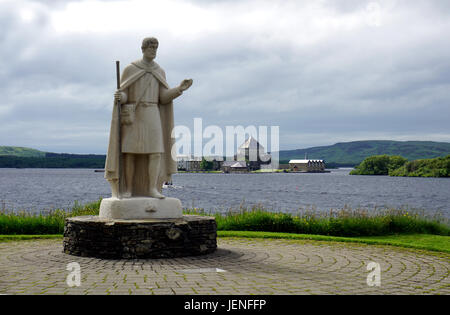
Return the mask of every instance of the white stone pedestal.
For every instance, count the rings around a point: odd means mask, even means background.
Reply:
[[[108,219],[142,220],[148,219],[170,219],[181,218],[183,215],[181,201],[175,198],[167,198],[161,199],[146,197],[134,197],[132,198],[123,198],[125,199],[111,198],[103,199],[100,206],[99,218]]]

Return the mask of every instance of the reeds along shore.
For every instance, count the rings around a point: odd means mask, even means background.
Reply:
[[[216,218],[218,230],[229,231],[257,231],[323,235],[336,236],[379,236],[397,234],[429,234],[450,236],[449,220],[439,216],[427,217],[424,212],[399,209],[377,210],[352,209],[346,208],[340,210],[327,212],[309,211],[300,211],[297,215],[282,213],[269,212],[261,206],[255,206],[251,208],[241,208],[237,210],[231,210],[226,214],[211,214],[202,209],[186,209],[185,214],[210,215]],[[32,214],[26,211],[17,213],[5,211],[0,212],[0,235],[22,234],[29,235],[62,234],[64,230],[64,222],[67,217],[87,215],[98,215],[101,200],[84,205],[76,203],[71,210],[55,210],[41,214]]]

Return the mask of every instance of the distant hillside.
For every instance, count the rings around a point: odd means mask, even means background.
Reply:
[[[0,146],[0,168],[99,168],[99,169],[104,167],[106,156],[104,155],[97,155],[89,154],[89,155],[58,153],[43,152],[38,150],[28,148]]]
[[[328,167],[339,166],[355,166],[359,164],[367,157],[378,155],[399,155],[411,161],[422,159],[430,159],[450,155],[450,143],[421,141],[409,141],[405,142],[393,141],[358,141],[354,142],[340,143],[329,146],[315,147],[304,149],[280,151],[280,163],[286,163],[292,159],[303,159],[306,152],[309,159],[321,159],[325,160]],[[44,152],[29,148],[0,146],[0,168],[4,167],[31,168],[35,167],[40,168],[103,168],[106,156],[102,155],[63,154]]]
[[[0,146],[0,156],[6,156],[27,157],[44,157],[46,153],[35,149],[27,148],[23,147],[7,146]]]
[[[324,159],[328,165],[344,165],[353,166],[359,164],[367,157],[377,155],[399,155],[409,160],[426,159],[446,156],[450,154],[450,143],[441,142],[419,141],[408,141],[404,142],[396,141],[383,141],[375,140],[373,141],[360,141],[343,143],[339,143],[329,146],[315,147],[304,149],[280,151],[280,160],[282,163],[292,159],[303,159],[306,152],[309,159]]]

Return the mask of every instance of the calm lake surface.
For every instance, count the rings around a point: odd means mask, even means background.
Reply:
[[[381,176],[377,177],[367,176],[349,176],[350,169],[337,169],[330,173],[316,174],[203,174],[186,173],[173,175],[173,187],[164,189],[164,195],[179,198],[186,208],[202,208],[211,212],[227,212],[230,208],[237,209],[242,205],[248,207],[261,203],[268,210],[296,213],[300,209],[315,209],[323,211],[342,208],[348,206],[354,209],[360,207],[368,209],[387,207],[417,209],[422,209],[432,215],[438,212],[450,219],[450,178],[408,178]],[[110,196],[110,188],[102,173],[97,173],[90,169],[0,169],[0,209],[18,211],[22,210],[39,211],[60,208],[68,209],[72,207],[75,201],[86,203]]]

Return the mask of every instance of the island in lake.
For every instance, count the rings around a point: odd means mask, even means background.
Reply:
[[[425,141],[404,141],[372,140],[370,141],[359,141],[340,143],[329,146],[323,146],[292,150],[283,150],[279,151],[280,171],[285,172],[291,171],[289,161],[302,159],[307,155],[309,161],[316,162],[311,167],[321,167],[321,161],[325,164],[326,168],[347,167],[358,167],[360,174],[373,175],[418,176],[449,176],[443,171],[446,157],[450,154],[450,143]],[[0,168],[90,168],[99,170],[104,168],[106,155],[86,154],[51,153],[29,148],[6,146],[0,146]],[[222,172],[223,164],[201,158],[189,159],[179,158],[179,170],[188,172],[195,171]],[[381,159],[387,166],[381,166],[375,163],[373,171],[366,171],[371,167],[359,166],[368,158],[382,155],[399,156],[403,158],[390,158],[388,162]],[[249,171],[259,172],[254,165],[250,165]],[[437,158],[445,159],[428,162],[422,160]],[[235,170],[244,169],[244,165],[236,165]],[[225,166],[231,167],[228,162]]]
[[[350,172],[350,175],[383,175],[407,177],[450,177],[450,155],[443,157],[439,157],[431,159],[418,159],[420,160],[409,161],[405,158],[398,156],[379,155],[366,158],[362,163],[356,166],[354,170]]]

